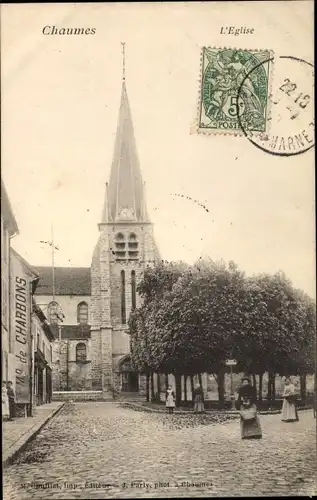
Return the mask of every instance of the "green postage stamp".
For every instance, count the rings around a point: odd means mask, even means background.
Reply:
[[[253,133],[267,133],[270,67],[272,59],[272,52],[267,50],[227,49],[203,47],[202,51],[201,70],[201,78],[199,96],[198,123],[198,133],[225,133],[230,134]]]

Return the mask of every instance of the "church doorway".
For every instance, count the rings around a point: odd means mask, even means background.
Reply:
[[[138,373],[132,365],[131,358],[126,356],[121,362],[119,368],[121,376],[121,388],[122,392],[138,392],[139,388],[138,377]]]

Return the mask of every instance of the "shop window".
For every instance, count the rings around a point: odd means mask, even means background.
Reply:
[[[78,343],[76,347],[76,362],[85,362],[87,359],[87,351],[86,344],[82,343]]]
[[[88,324],[88,305],[86,302],[82,302],[78,304],[77,309],[77,320],[79,324]]]

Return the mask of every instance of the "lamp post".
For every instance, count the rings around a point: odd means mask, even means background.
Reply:
[[[227,360],[226,362],[226,366],[230,366],[230,374],[231,390],[231,394],[232,410],[235,410],[235,399],[233,387],[233,366],[235,366],[237,365],[237,361],[235,360]]]

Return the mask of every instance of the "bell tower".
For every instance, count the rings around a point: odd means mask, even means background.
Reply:
[[[92,312],[91,338],[92,348],[92,386],[94,390],[102,390],[104,398],[111,398],[113,389],[122,390],[123,380],[120,371],[120,363],[129,357],[130,349],[128,322],[130,312],[139,305],[140,298],[137,293],[137,286],[142,277],[145,268],[160,259],[153,235],[153,227],[147,212],[145,196],[145,185],[142,178],[137,151],[131,114],[126,85],[125,58],[125,44],[122,44],[123,66],[120,108],[109,181],[106,185],[104,203],[101,220],[99,224],[99,238],[93,255],[91,268]],[[138,390],[136,384],[134,390]]]

